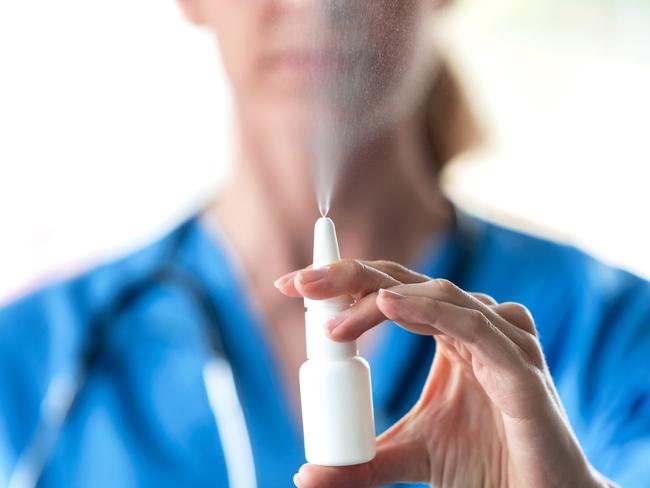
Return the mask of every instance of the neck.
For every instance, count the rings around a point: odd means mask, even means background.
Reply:
[[[438,188],[438,177],[426,143],[419,113],[387,127],[354,151],[337,179],[330,214],[336,223],[343,256],[364,259],[385,259],[400,262],[408,266],[447,221],[448,205]],[[310,264],[313,226],[318,214],[310,154],[307,145],[296,144],[296,140],[308,140],[282,124],[266,123],[258,118],[246,117],[245,112],[239,123],[240,142],[238,163],[230,183],[208,211],[217,218],[239,256],[251,280],[261,279],[260,286],[287,272]]]

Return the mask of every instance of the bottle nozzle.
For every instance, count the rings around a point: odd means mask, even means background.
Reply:
[[[316,222],[314,232],[313,261],[312,266],[315,269],[331,264],[340,260],[340,255],[334,222],[329,217],[321,217]],[[341,296],[322,300],[312,300],[305,298],[304,301],[306,307],[312,306],[319,307],[328,307],[334,310],[343,310],[352,304],[352,299],[348,296]]]
[[[316,222],[314,232],[313,261],[313,268],[319,268],[340,260],[340,255],[334,223],[329,217],[321,217]]]

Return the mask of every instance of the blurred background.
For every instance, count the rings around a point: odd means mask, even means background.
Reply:
[[[231,109],[229,95],[212,38],[185,23],[173,2],[155,0],[96,2],[85,0],[0,2],[0,304],[47,281],[68,275],[136,248],[158,236],[210,198],[228,176],[232,150]],[[447,170],[444,183],[450,196],[465,208],[492,220],[580,246],[604,260],[650,277],[650,188],[650,2],[642,0],[460,0],[432,27],[465,84],[488,138],[484,149],[465,156]]]

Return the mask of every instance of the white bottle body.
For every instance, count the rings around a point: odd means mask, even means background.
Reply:
[[[376,453],[370,370],[368,363],[357,355],[356,343],[338,343],[330,340],[325,334],[324,323],[331,315],[331,310],[315,308],[307,311],[306,315],[308,360],[300,368],[300,385],[306,460],[310,463],[327,466],[342,466],[364,463],[374,458]]]

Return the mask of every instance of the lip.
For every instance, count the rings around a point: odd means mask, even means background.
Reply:
[[[274,53],[268,57],[268,65],[274,70],[290,72],[295,75],[310,76],[325,76],[333,74],[337,69],[339,63],[333,53],[326,51],[283,51]]]

